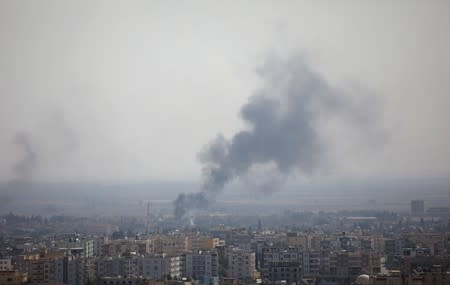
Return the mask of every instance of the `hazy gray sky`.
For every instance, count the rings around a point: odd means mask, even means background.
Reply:
[[[14,139],[18,134],[25,135],[33,150],[33,171],[28,179],[53,181],[70,180],[126,181],[156,179],[199,179],[201,170],[196,154],[220,132],[227,138],[246,127],[238,111],[265,82],[258,72],[271,57],[287,61],[294,57],[300,57],[332,87],[347,91],[358,103],[359,93],[374,99],[359,105],[361,115],[376,108],[376,121],[364,132],[351,131],[343,121],[328,120],[321,125],[320,135],[327,143],[328,168],[321,175],[332,177],[399,176],[450,176],[450,52],[450,3],[445,1],[148,1],[0,1],[0,181],[5,182],[14,179],[27,154],[22,142],[18,144]]]

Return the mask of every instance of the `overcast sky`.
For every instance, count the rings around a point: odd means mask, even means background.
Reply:
[[[266,85],[260,71],[273,58],[283,62],[299,57],[333,87],[356,96],[361,93],[373,103],[359,105],[359,113],[374,112],[375,119],[367,132],[350,131],[342,122],[334,123],[332,119],[321,126],[319,134],[327,143],[327,169],[320,174],[326,177],[450,177],[450,22],[448,1],[155,1],[0,1],[0,182],[7,182],[17,177],[17,168],[27,155],[24,145],[16,140],[18,134],[25,136],[33,152],[33,168],[27,179],[50,181],[137,181],[156,179],[199,180],[201,170],[197,153],[221,132],[226,138],[247,127],[238,114],[251,95]]]

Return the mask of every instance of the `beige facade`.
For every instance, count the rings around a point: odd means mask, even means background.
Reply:
[[[180,235],[159,235],[157,236],[153,236],[148,239],[148,245],[147,249],[149,254],[160,254],[165,253],[169,255],[178,254],[188,251],[188,237]]]
[[[187,248],[188,250],[205,249],[214,249],[219,243],[219,239],[217,238],[208,237],[204,236],[199,236],[201,237],[192,237],[188,238],[187,243]]]
[[[7,271],[0,271],[0,284],[3,285],[19,285],[27,282],[26,274],[21,274],[15,271],[11,270]]]
[[[9,271],[13,269],[11,264],[11,260],[9,259],[0,259],[0,271]]]

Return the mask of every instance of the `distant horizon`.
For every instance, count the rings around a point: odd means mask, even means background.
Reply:
[[[228,186],[216,202],[211,204],[211,209],[227,209],[232,212],[236,211],[244,213],[251,212],[257,212],[259,207],[263,205],[270,211],[280,211],[280,209],[326,210],[353,209],[389,210],[405,212],[409,211],[410,200],[424,200],[426,208],[437,206],[445,206],[450,204],[450,178],[430,179],[415,179],[401,180],[347,181],[339,184],[327,182],[288,184],[270,194],[259,195],[255,190],[247,189],[245,184],[236,183]],[[153,210],[172,213],[174,200],[179,193],[195,193],[201,189],[198,182],[153,181],[145,183],[83,183],[79,182],[66,184],[62,183],[35,184],[33,189],[11,193],[9,202],[0,204],[0,213],[12,211],[18,213],[53,214],[57,213],[75,215],[104,215],[108,213],[112,215],[143,215],[146,203],[151,202]]]

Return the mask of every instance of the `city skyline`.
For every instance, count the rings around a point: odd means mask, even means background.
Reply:
[[[0,285],[254,285],[450,285],[450,52],[450,1],[293,1],[287,1],[62,0],[0,0]]]

